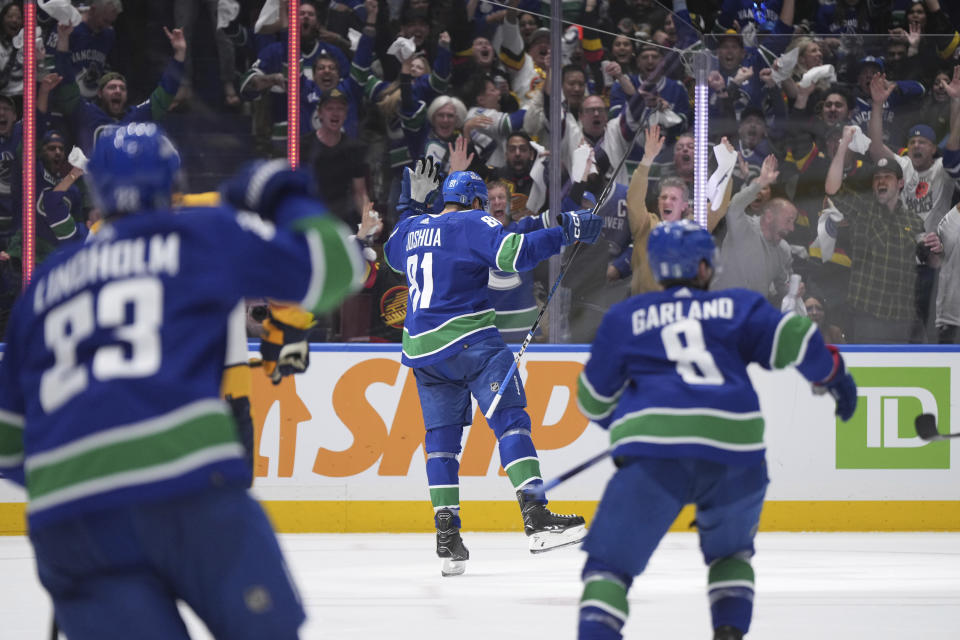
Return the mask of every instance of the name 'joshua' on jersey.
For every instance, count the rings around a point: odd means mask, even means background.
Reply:
[[[412,250],[417,248],[426,246],[428,247],[441,246],[441,228],[426,228],[410,231],[406,239],[406,250]]]

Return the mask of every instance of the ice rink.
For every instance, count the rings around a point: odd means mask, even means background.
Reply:
[[[301,637],[341,640],[456,638],[460,640],[574,638],[583,554],[575,546],[531,557],[521,533],[464,533],[471,555],[465,576],[441,578],[432,534],[363,534],[283,535],[280,539],[308,612],[308,619]],[[960,533],[760,533],[756,544],[757,595],[750,639],[801,640],[901,640],[907,638],[960,639]],[[700,557],[695,534],[670,533],[660,546],[645,574],[635,582],[630,594],[631,617],[625,629],[627,638],[664,640],[712,638],[704,589],[706,573]],[[36,580],[30,545],[23,537],[0,537],[0,639],[46,639],[49,633],[50,603]],[[189,611],[185,612],[193,638],[210,638],[202,624]]]

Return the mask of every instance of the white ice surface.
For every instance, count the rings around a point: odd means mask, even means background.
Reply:
[[[464,533],[471,555],[465,576],[441,578],[432,534],[283,535],[280,540],[309,616],[300,636],[342,640],[455,638],[459,640],[574,639],[583,555],[575,546],[531,557],[522,533]],[[760,533],[754,563],[758,582],[751,639],[801,640],[899,640],[910,638],[929,640],[960,639],[960,533]],[[695,534],[669,533],[629,593],[631,615],[624,632],[628,639],[707,640],[712,637],[704,588],[706,577]],[[36,579],[30,545],[24,537],[0,537],[0,639],[47,639],[50,625],[50,601]],[[193,638],[210,638],[201,623],[184,608]]]

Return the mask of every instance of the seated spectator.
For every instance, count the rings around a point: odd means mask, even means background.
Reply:
[[[903,169],[899,163],[886,157],[880,159],[872,169],[872,195],[869,199],[844,185],[843,170],[855,127],[846,126],[837,151],[831,163],[825,183],[825,191],[836,207],[849,222],[852,234],[850,287],[848,299],[852,320],[847,332],[852,343],[906,343],[910,337],[917,316],[914,298],[918,242],[929,249],[924,255],[925,261],[938,262],[942,247],[936,233],[924,234],[922,218],[903,205],[900,195],[903,185]]]
[[[846,343],[842,328],[832,322],[827,316],[824,304],[818,298],[811,295],[805,295],[803,299],[804,306],[807,314],[813,322],[817,324],[825,342],[832,344],[842,344]]]

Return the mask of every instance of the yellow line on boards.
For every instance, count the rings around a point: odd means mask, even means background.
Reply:
[[[767,501],[761,517],[760,531],[854,532],[859,531],[960,531],[960,501]],[[434,532],[432,509],[428,501],[306,501],[266,501],[262,503],[278,532],[288,533]],[[522,524],[518,506],[515,502],[497,501],[464,501],[461,507],[464,531],[522,531]],[[26,531],[24,503],[0,503],[0,535],[24,535]],[[596,501],[550,501],[551,509],[559,513],[578,513],[585,516],[589,525],[597,506]],[[689,505],[680,513],[670,531],[691,531],[690,525],[696,514]]]

